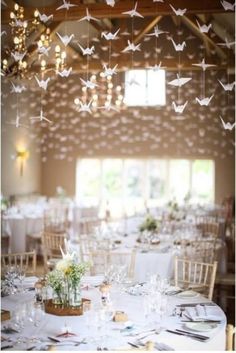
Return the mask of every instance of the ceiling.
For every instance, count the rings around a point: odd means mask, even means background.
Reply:
[[[208,62],[216,64],[218,69],[229,67],[234,68],[234,55],[235,47],[231,45],[231,50],[217,44],[224,43],[226,38],[230,42],[234,41],[235,25],[234,12],[225,10],[219,0],[191,2],[184,0],[160,0],[155,2],[151,0],[138,0],[137,11],[143,14],[144,18],[132,17],[121,13],[131,10],[134,6],[135,1],[116,0],[114,7],[108,6],[104,0],[89,0],[85,1],[75,0],[70,2],[78,6],[60,10],[55,10],[63,4],[63,0],[21,0],[17,2],[25,8],[25,19],[30,22],[36,7],[42,13],[49,15],[53,14],[53,20],[41,25],[30,33],[27,39],[28,52],[26,58],[33,73],[40,71],[39,63],[41,58],[37,52],[37,41],[47,26],[51,29],[51,36],[52,42],[49,57],[45,58],[49,69],[55,66],[54,50],[55,46],[61,43],[57,35],[74,34],[74,37],[66,48],[68,65],[73,65],[73,72],[94,71],[102,71],[101,63],[118,63],[118,70],[125,71],[129,66],[140,67],[150,67],[160,62],[171,71],[180,69],[176,64],[176,61],[182,70],[198,69],[190,65],[196,61],[196,56],[191,60],[197,44],[200,49],[200,57],[206,57]],[[2,36],[2,58],[8,58],[13,47],[11,29],[9,25],[9,15],[15,3],[11,0],[6,1],[7,6],[2,6],[2,28],[7,34]],[[128,39],[136,44],[141,44],[141,51],[136,51],[130,54],[121,52],[127,45]],[[180,43],[186,40],[186,49],[181,54],[181,60],[178,59],[178,53],[174,50],[171,38]],[[83,55],[78,43],[83,47],[95,45],[95,54],[89,57],[89,67],[87,63],[87,57]],[[113,33],[119,29],[117,40],[108,41],[101,37],[102,31]],[[99,18],[99,21],[86,21],[78,22],[84,15],[87,7],[93,16]],[[158,37],[148,36],[157,24],[161,30],[168,32]],[[170,6],[187,10],[184,16],[176,16]],[[199,29],[197,22],[201,25],[212,24],[208,33],[202,33]],[[8,74],[10,75],[15,64],[12,59]]]

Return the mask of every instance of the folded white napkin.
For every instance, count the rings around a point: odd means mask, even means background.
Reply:
[[[212,307],[205,305],[196,305],[198,306],[186,308],[185,311],[185,315],[191,319],[193,321],[202,321],[206,320],[218,321],[222,320],[222,318],[219,314],[217,307]]]

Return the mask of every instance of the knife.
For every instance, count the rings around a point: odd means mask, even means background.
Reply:
[[[171,333],[184,336],[194,339],[198,340],[202,342],[204,342],[207,340],[205,339],[204,339],[197,337],[193,334],[194,335],[189,334],[176,331],[170,330],[167,329],[166,331],[170,333]]]
[[[127,342],[129,345],[135,348],[139,348],[139,346],[130,342]]]
[[[181,320],[181,322],[188,323],[221,323],[221,321],[219,320]]]
[[[209,337],[207,336],[202,335],[198,334],[192,333],[191,332],[178,329],[176,329],[176,331],[182,333],[190,335],[197,337],[201,339],[209,339]]]
[[[206,302],[202,303],[195,303],[179,304],[175,305],[178,307],[194,307],[198,305],[202,306],[206,305],[207,306],[214,306],[217,304],[210,302]]]

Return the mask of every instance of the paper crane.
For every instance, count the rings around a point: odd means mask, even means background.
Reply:
[[[177,79],[173,80],[167,83],[174,86],[182,87],[180,86],[182,86],[191,80],[193,78],[180,78],[179,74],[177,74]]]
[[[39,119],[42,123],[42,121],[46,121],[51,124],[53,122],[51,121],[44,116],[43,113],[42,108],[40,111],[40,115],[39,116],[31,117],[30,119],[34,120]]]
[[[223,7],[226,11],[231,10],[229,11],[234,11],[235,6],[235,2],[234,4],[232,4],[227,1],[223,0],[222,2],[221,0],[221,3]]]
[[[117,63],[114,67],[115,68],[109,68],[109,67],[107,68],[106,64],[103,64],[103,68],[105,69],[104,73],[104,77],[111,76],[115,74],[116,74],[116,69],[118,65]]]
[[[226,38],[225,37],[225,42],[223,43],[217,43],[217,45],[228,48],[229,49],[230,49],[232,48],[230,47],[235,45],[235,42],[228,42],[230,41]]]
[[[92,99],[91,99],[88,104],[80,102],[78,103],[80,103],[80,107],[79,112],[87,112],[91,114],[92,113],[90,108],[92,101]]]
[[[141,50],[140,47],[141,44],[134,45],[136,44],[132,43],[128,40],[128,46],[123,50],[121,51],[123,52],[134,51],[132,52],[136,51],[140,51]]]
[[[86,16],[85,16],[78,20],[78,22],[86,20],[90,22],[92,20],[99,22],[100,20],[96,18],[91,16],[89,12],[88,8],[86,8]]]
[[[218,80],[221,85],[224,89],[226,91],[232,91],[235,85],[235,81],[231,83],[225,84],[224,84],[219,80]]]
[[[63,69],[61,72],[59,71],[56,72],[62,77],[68,77],[70,74],[72,70],[72,67],[71,67],[67,70],[68,69]]]
[[[159,29],[158,25],[157,24],[154,28],[154,32],[148,34],[145,36],[151,36],[160,37],[158,36],[165,33],[169,33],[167,31],[163,31]]]
[[[36,75],[35,78],[39,86],[40,87],[44,89],[45,90],[47,90],[47,86],[49,81],[50,81],[50,80],[49,76],[46,80],[39,80]]]
[[[143,18],[143,17],[140,13],[136,11],[137,9],[137,3],[136,1],[135,6],[132,10],[125,12],[121,13],[124,14],[126,14],[130,16],[131,17],[139,17]]]
[[[26,52],[22,53],[16,52],[10,54],[13,56],[13,57],[15,61],[22,61],[24,57],[26,54]]]
[[[40,11],[39,13],[39,17],[41,22],[45,23],[49,21],[51,19],[53,19],[53,15],[46,16],[48,15],[44,14],[40,14]]]
[[[170,3],[169,5],[174,12],[177,16],[183,16],[187,10],[188,9],[178,9],[176,10]]]
[[[39,46],[38,44],[38,49],[37,50],[39,54],[48,56],[49,54],[49,50],[50,52],[51,47],[47,47],[47,48],[43,46]]]
[[[196,96],[196,101],[202,106],[208,106],[214,95],[210,96],[212,97],[206,97],[202,99],[200,99],[197,97]]]
[[[95,47],[93,46],[90,48],[88,47],[84,49],[78,42],[78,45],[80,48],[84,56],[85,55],[92,55],[94,53]]]
[[[12,83],[11,81],[12,87],[11,92],[14,93],[22,93],[23,91],[27,91],[26,90],[25,86],[18,85],[14,85],[13,81]]]
[[[114,34],[110,32],[109,33],[105,32],[103,32],[101,33],[101,37],[103,37],[107,40],[112,40],[116,39],[118,32],[119,34],[120,29],[118,29]]]
[[[98,83],[97,85],[96,83],[89,80],[86,81],[81,78],[80,79],[84,86],[88,88],[93,89],[96,87],[98,87]]]
[[[230,122],[225,123],[222,117],[220,115],[220,118],[222,122],[222,124],[225,130],[230,130],[231,131],[235,126],[235,121],[232,125]]]
[[[213,67],[217,65],[211,64],[206,64],[205,62],[205,58],[203,58],[201,62],[202,63],[191,64],[194,66],[198,66],[202,68],[204,72],[208,67]]]
[[[59,6],[56,10],[60,10],[66,8],[64,9],[69,10],[69,8],[77,6],[76,4],[71,4],[70,1],[63,0],[63,5]]]
[[[185,46],[186,46],[186,42],[185,41],[180,44],[181,43],[177,44],[176,44],[174,40],[171,38],[169,39],[171,40],[176,51],[183,51]]]
[[[179,113],[183,113],[183,112],[185,108],[188,103],[188,101],[187,101],[182,105],[176,105],[176,103],[174,102],[172,102],[175,112]]]
[[[74,34],[69,35],[71,36],[66,35],[62,36],[57,32],[57,34],[59,38],[66,47],[72,39],[73,37],[74,39]]]
[[[201,26],[197,20],[196,21],[198,26],[201,33],[208,33],[212,25],[211,22],[208,26],[205,24]]]

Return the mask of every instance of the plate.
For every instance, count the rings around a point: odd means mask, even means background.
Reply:
[[[189,329],[194,331],[205,332],[211,331],[213,329],[217,327],[217,324],[215,323],[202,323],[192,322],[188,322],[190,323],[186,323],[184,326]]]
[[[192,291],[183,291],[185,292],[178,293],[176,296],[177,297],[186,299],[184,298],[191,298],[199,296],[199,293]]]

